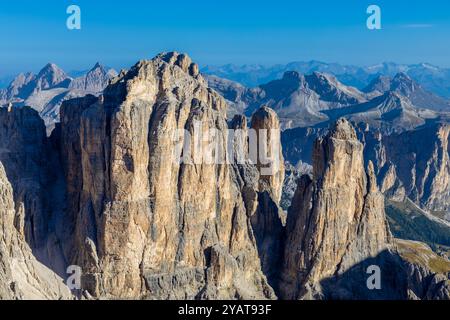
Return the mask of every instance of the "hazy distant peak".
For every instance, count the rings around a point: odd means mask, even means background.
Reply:
[[[406,86],[412,90],[414,90],[414,87],[418,87],[419,85],[405,73],[403,72],[398,72],[392,80],[392,85],[394,86],[394,90],[396,86]]]
[[[64,76],[66,75],[66,73],[54,63],[48,63],[42,68],[38,74],[38,77],[40,77],[44,76],[48,74],[52,74]]]
[[[334,86],[338,86],[340,84],[336,77],[330,74],[322,72],[314,71],[311,75],[307,76],[306,77],[312,81],[317,81],[321,83],[321,84],[325,84]]]
[[[381,94],[391,89],[391,81],[392,81],[391,77],[382,75],[379,75],[373,79],[369,84],[369,85],[362,90],[363,92],[368,93],[375,92],[379,94]]]
[[[363,89],[363,92],[370,93],[377,93],[381,94],[388,91],[396,91],[401,93],[402,95],[409,96],[409,94],[420,88],[420,85],[413,80],[406,73],[402,72],[398,72],[393,78],[383,75],[379,75],[371,81],[371,82],[367,87]]]
[[[98,62],[97,62],[91,70],[90,70],[84,75],[77,78],[71,83],[70,88],[73,89],[83,90],[87,92],[93,93],[97,93],[103,90],[107,85],[111,79],[117,76],[117,72],[113,69],[108,69],[104,66]]]
[[[52,63],[48,63],[38,74],[35,80],[35,90],[43,90],[52,88],[58,86],[62,86],[67,87],[71,80],[67,74],[60,68],[56,64]]]
[[[426,69],[428,70],[435,71],[440,71],[441,69],[440,67],[433,65],[429,63],[422,63],[414,65],[413,65],[410,67]]]
[[[399,72],[394,76],[393,80],[396,81],[400,81],[413,82],[413,80],[404,72]]]
[[[347,86],[338,81],[336,77],[332,75],[318,72],[314,72],[310,75],[306,75],[305,77],[308,87],[320,95],[322,100],[329,101],[338,102],[345,105],[355,104],[360,103],[366,101],[364,94],[355,88]]]
[[[287,80],[291,79],[296,80],[301,80],[302,78],[301,74],[299,72],[293,71],[286,71],[283,75],[283,79],[287,79]]]
[[[450,80],[450,69],[438,67],[428,63],[411,64],[409,65],[390,62],[385,62],[368,66],[342,65],[338,63],[328,63],[315,60],[310,61],[296,61],[285,64],[280,64],[269,66],[253,65],[239,66],[230,64],[221,66],[208,66],[202,69],[203,73],[216,75],[222,78],[226,78],[241,83],[246,86],[253,87],[281,78],[285,71],[296,71],[302,74],[310,74],[315,71],[324,72],[334,75],[338,80],[346,85],[352,86],[360,89],[364,91],[378,75],[388,76],[392,78],[401,71],[413,79],[424,88],[441,96],[450,98],[450,88],[448,84]]]
[[[29,72],[27,73],[21,73],[14,78],[10,84],[9,88],[15,87],[19,87],[31,81],[35,76],[33,73]]]

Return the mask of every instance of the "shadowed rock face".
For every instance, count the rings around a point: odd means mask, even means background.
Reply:
[[[0,161],[0,272],[0,300],[5,299],[68,299],[72,298],[70,291],[56,274],[36,260],[32,253],[31,249],[25,241],[24,236],[14,225],[15,222],[19,217],[14,208],[13,191],[12,187],[8,180],[2,163]]]
[[[280,296],[285,299],[314,298],[323,297],[319,280],[344,272],[353,265],[369,257],[376,255],[386,248],[390,240],[390,235],[385,221],[384,206],[384,198],[378,190],[372,164],[364,171],[363,146],[357,139],[355,131],[348,121],[341,118],[326,137],[316,142],[313,155],[313,178],[302,176],[288,214],[284,258],[280,288]]]
[[[446,124],[432,123],[412,131],[384,136],[380,132],[365,131],[360,129],[359,134],[365,145],[365,160],[371,159],[374,163],[379,185],[385,196],[396,201],[402,201],[408,198],[424,209],[434,213],[444,219],[450,220],[450,194],[450,157],[449,140],[450,126]]]
[[[198,73],[198,67],[185,55],[175,53],[161,54],[150,61],[141,61],[127,73],[121,75],[104,91],[104,97],[94,102],[83,100],[64,105],[61,128],[62,138],[61,142],[66,154],[65,170],[67,177],[70,203],[77,207],[71,214],[75,220],[75,234],[74,249],[77,253],[75,260],[88,272],[83,281],[85,288],[94,296],[170,298],[273,298],[274,294],[261,270],[261,265],[250,220],[255,208],[242,193],[244,182],[237,167],[217,164],[178,164],[175,157],[174,129],[185,129],[193,135],[196,122],[204,129],[215,128],[220,130],[219,144],[223,149],[226,144],[225,100],[206,87],[205,82]],[[280,182],[273,189],[275,194],[279,194]],[[76,120],[74,125],[71,117],[65,115],[74,114]]]
[[[47,196],[50,192],[46,188],[51,177],[47,167],[50,163],[49,151],[44,123],[37,113],[29,107],[17,109],[0,108],[0,115],[0,160],[4,166],[9,180],[13,186],[15,205],[15,209],[18,214],[16,226],[25,237],[32,247],[38,247],[43,245],[48,233],[47,224],[50,217],[50,207]]]
[[[435,211],[450,212],[450,146],[449,141],[450,125],[436,125],[417,130],[407,135],[403,134],[388,137],[383,141],[386,148],[386,156],[394,164],[398,178],[402,183],[406,193],[412,200],[420,204],[425,208]],[[415,143],[407,143],[411,141],[415,141]]]

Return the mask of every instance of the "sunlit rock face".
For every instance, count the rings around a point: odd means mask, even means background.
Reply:
[[[448,181],[448,129],[442,124],[419,139],[422,128],[412,136],[424,145],[399,147],[387,137],[377,136],[368,124],[355,130],[347,120],[339,120],[329,129],[295,131],[291,134],[305,133],[305,137],[291,140],[292,153],[309,149],[313,166],[297,166],[296,170],[310,173],[298,179],[291,173],[285,183],[285,168],[280,139],[280,119],[274,109],[256,104],[249,122],[243,114],[228,120],[226,100],[208,86],[189,56],[177,53],[163,53],[151,60],[140,62],[114,79],[100,96],[91,95],[65,101],[61,108],[61,121],[47,138],[44,122],[36,111],[26,108],[0,108],[0,295],[0,299],[69,299],[73,298],[110,299],[449,299],[448,259],[440,257],[424,244],[392,239],[385,220],[383,192],[393,199],[418,194],[414,201],[438,210],[444,210]],[[81,267],[81,287],[73,290],[74,297],[63,282],[69,264]],[[382,271],[382,291],[370,291],[366,285],[368,267],[375,265]],[[281,191],[285,184],[294,195],[287,215],[280,207]],[[331,87],[320,94],[348,100],[346,96]],[[316,75],[318,87],[325,87],[333,79]],[[96,86],[96,71],[80,85]],[[303,81],[299,74],[287,73],[284,80]],[[407,141],[406,133],[396,133],[400,142]],[[42,86],[60,80],[50,77]],[[312,142],[320,132],[329,134]]]
[[[262,271],[255,238],[250,220],[257,205],[252,205],[242,192],[245,181],[236,165],[211,163],[179,163],[176,158],[176,144],[174,138],[176,129],[186,129],[193,137],[197,123],[203,129],[219,129],[218,145],[225,151],[227,142],[226,104],[222,97],[208,88],[197,67],[185,54],[168,53],[159,55],[150,61],[142,61],[115,79],[99,100],[88,97],[63,105],[61,130],[69,195],[68,201],[73,204],[70,216],[74,218],[75,230],[74,250],[78,251],[74,258],[87,272],[83,280],[85,288],[94,296],[166,298],[275,298],[274,293]],[[280,180],[273,188],[273,197],[279,197]],[[193,140],[187,144],[194,150]],[[257,183],[249,188],[259,188]]]
[[[386,248],[390,240],[390,233],[386,224],[384,209],[384,198],[378,190],[372,164],[365,170],[363,158],[363,145],[358,140],[354,129],[347,120],[340,119],[327,136],[316,141],[313,154],[313,177],[303,176],[300,181],[287,218],[286,242],[282,275],[283,279],[280,288],[282,298],[290,299],[309,298],[320,298],[324,295],[319,281],[346,271],[354,265],[370,257],[374,257]]]

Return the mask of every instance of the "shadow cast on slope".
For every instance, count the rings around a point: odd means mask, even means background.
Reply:
[[[414,279],[409,275],[411,272],[403,260],[397,253],[388,250],[384,250],[375,257],[369,258],[355,265],[345,272],[322,280],[320,283],[325,299],[330,300],[404,300],[408,299],[408,289],[418,297],[422,298],[425,294],[429,279]],[[381,285],[379,289],[369,289],[368,280],[374,273],[367,270],[371,266],[378,266],[380,269],[380,283]]]

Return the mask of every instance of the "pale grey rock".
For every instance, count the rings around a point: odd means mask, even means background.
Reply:
[[[450,111],[450,103],[449,101],[430,92],[429,92],[403,72],[400,72],[392,78],[384,76],[380,76],[373,80],[363,91],[373,95],[380,95],[389,91],[396,92],[403,96],[408,98],[414,105],[420,108],[429,109],[439,111]]]
[[[67,75],[64,71],[54,64],[49,63],[36,75],[29,73],[25,74],[21,74],[14,79],[7,89],[0,91],[0,104],[13,103],[15,107],[29,106],[38,111],[48,128],[48,135],[53,130],[55,123],[59,122],[59,118],[60,106],[64,101],[90,94],[98,96],[108,84],[108,82],[118,74],[112,69],[107,69],[98,63],[90,70],[86,74],[74,79]]]
[[[71,89],[75,89],[83,91],[87,93],[93,94],[102,92],[104,88],[108,85],[111,79],[117,76],[117,72],[112,69],[107,70],[106,68],[99,63],[95,63],[97,64],[83,76],[74,79],[71,83],[69,87]]]

